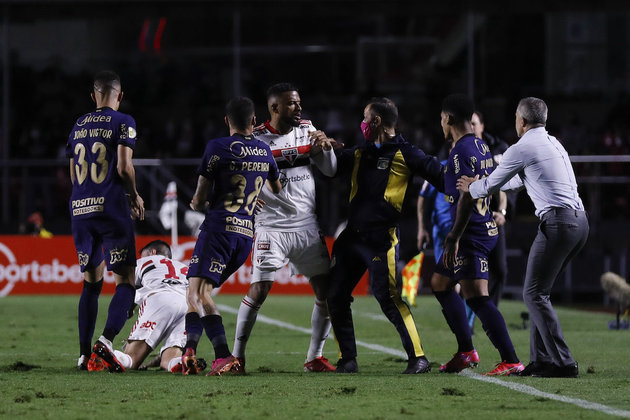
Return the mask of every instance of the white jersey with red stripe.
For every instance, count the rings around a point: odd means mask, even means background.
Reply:
[[[254,136],[268,145],[272,151],[280,172],[280,180],[284,188],[278,195],[274,194],[267,188],[263,188],[259,196],[266,204],[255,218],[255,229],[267,231],[298,231],[311,228],[319,229],[315,213],[315,185],[311,163],[315,163],[319,167],[331,165],[328,161],[320,165],[321,160],[333,161],[336,171],[336,158],[334,153],[321,153],[315,160],[310,157],[311,145],[309,138],[309,132],[316,130],[309,120],[301,120],[299,126],[293,128],[288,134],[280,134],[267,122],[258,126],[254,130]]]
[[[154,255],[138,259],[135,274],[135,282],[136,288],[135,303],[139,305],[150,295],[162,291],[177,293],[185,298],[188,285],[188,281],[186,275],[188,271],[188,267],[184,264],[178,261],[170,259],[162,255]]]

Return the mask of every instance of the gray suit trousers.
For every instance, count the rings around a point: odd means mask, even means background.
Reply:
[[[543,215],[537,234],[529,253],[523,292],[524,301],[529,311],[531,323],[530,334],[530,361],[545,362],[563,366],[575,363],[570,350],[565,342],[562,330],[559,321],[550,301],[550,295],[552,287],[556,279],[570,261],[580,250],[586,242],[590,230],[586,213],[582,211],[560,208],[554,208]]]

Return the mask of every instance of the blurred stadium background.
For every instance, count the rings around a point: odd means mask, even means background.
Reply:
[[[441,99],[451,92],[469,93],[485,116],[486,130],[514,144],[514,109],[522,96],[542,96],[550,107],[548,130],[562,141],[573,159],[581,194],[591,218],[591,234],[588,244],[555,287],[553,295],[565,302],[588,302],[611,305],[597,281],[602,272],[612,270],[626,277],[630,222],[630,3],[605,1],[512,2],[466,1],[255,1],[61,1],[0,0],[0,113],[0,235],[31,234],[39,228],[34,212],[41,214],[43,226],[55,236],[71,233],[67,204],[71,188],[64,150],[68,134],[76,118],[94,107],[89,98],[92,73],[105,67],[120,73],[125,96],[121,110],[136,117],[140,140],[134,155],[139,189],[149,211],[147,221],[137,224],[138,234],[167,235],[157,216],[169,181],[177,182],[181,220],[195,185],[195,170],[206,140],[225,134],[222,105],[233,95],[247,95],[256,102],[259,123],[267,119],[264,92],[274,82],[291,81],[300,88],[305,117],[332,136],[350,146],[360,141],[359,125],[365,100],[373,96],[388,96],[398,104],[401,115],[399,129],[407,139],[431,154],[443,154],[439,118]],[[527,253],[537,225],[530,200],[523,192],[510,204],[507,232],[509,275],[507,294],[519,298]],[[347,186],[342,181],[318,177],[318,212],[325,234],[332,236],[346,214]],[[402,256],[406,261],[416,253],[415,198],[423,180],[415,179],[407,201],[407,216],[402,225]],[[180,219],[179,234],[191,235]]]

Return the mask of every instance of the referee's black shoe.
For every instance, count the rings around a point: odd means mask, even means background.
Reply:
[[[343,359],[339,359],[336,365],[336,373],[357,373],[358,371],[358,365],[355,358],[349,359],[345,359],[341,358]]]
[[[411,358],[408,361],[407,369],[402,372],[404,374],[415,374],[426,373],[430,372],[431,368],[430,363],[425,356],[419,356],[421,357]]]

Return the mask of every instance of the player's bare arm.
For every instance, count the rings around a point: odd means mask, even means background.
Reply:
[[[424,210],[424,197],[419,195],[417,202],[417,215],[418,225],[417,242],[417,246],[418,250],[422,250],[426,244],[430,244],[430,236],[428,232],[424,228],[423,212]]]
[[[144,220],[144,202],[142,198],[137,192],[135,178],[135,170],[132,163],[133,149],[123,145],[119,145],[117,149],[118,159],[117,170],[119,175],[122,179],[127,193],[132,213],[132,217],[136,217],[140,220]]]
[[[455,221],[451,230],[447,235],[445,239],[443,257],[444,265],[448,268],[452,268],[455,266],[456,256],[458,251],[459,241],[467,225],[473,210],[474,201],[469,193],[460,193]]]
[[[203,176],[199,175],[197,184],[195,192],[191,200],[190,205],[190,209],[197,211],[204,212],[206,208],[209,204],[206,200],[210,191],[212,186],[212,182]]]
[[[278,194],[282,189],[282,185],[279,179],[272,181],[267,180],[266,182],[268,187],[274,194]],[[262,200],[258,199],[258,201],[262,201]],[[263,201],[263,205],[264,205],[264,201]]]

